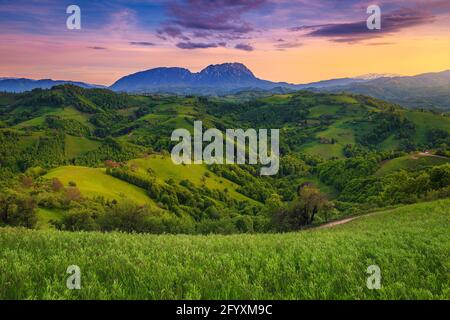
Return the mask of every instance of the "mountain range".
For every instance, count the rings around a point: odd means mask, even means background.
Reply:
[[[122,78],[115,82],[110,88],[115,91],[132,92],[165,92],[185,94],[226,94],[233,91],[251,88],[260,89],[271,89],[275,87],[286,87],[295,89],[295,86],[284,82],[278,83],[260,79],[256,77],[245,65],[238,63],[225,63],[217,65],[211,65],[197,73],[193,73],[187,69],[181,68],[157,68],[144,71],[129,75]]]
[[[450,70],[441,72],[420,74],[415,76],[384,77],[362,82],[354,82],[343,85],[329,86],[325,88],[314,88],[321,91],[334,92],[346,92],[367,95],[399,104],[406,107],[414,108],[439,109],[450,110]]]
[[[295,90],[310,88],[321,88],[344,85],[356,82],[364,82],[384,75],[373,74],[359,77],[333,79],[305,84],[293,84],[285,82],[274,82],[257,78],[246,66],[240,63],[223,63],[209,66],[199,72],[194,73],[187,69],[176,67],[160,67],[139,72],[122,77],[109,87],[113,91],[136,93],[152,93],[157,92],[183,94],[211,94],[215,95],[226,94],[246,90],[272,90],[276,88]],[[56,85],[65,84],[73,84],[85,88],[107,88],[104,86],[67,80],[56,80],[48,79],[34,80],[30,79],[5,77],[0,79],[0,91],[13,92],[23,92],[37,88],[48,89]]]
[[[234,94],[244,91],[264,91],[271,92],[303,90],[335,92],[343,92],[368,95],[400,104],[406,107],[450,110],[450,71],[422,74],[414,76],[400,76],[393,74],[369,74],[357,77],[351,77],[332,79],[304,84],[293,84],[285,82],[274,82],[258,78],[244,65],[240,63],[224,63],[209,66],[199,72],[195,73],[185,68],[173,67],[160,67],[139,72],[122,77],[108,88],[114,91],[132,93],[168,93],[186,95],[192,94],[201,95],[221,95]],[[105,86],[91,84],[80,82],[47,79],[39,80],[8,78],[0,78],[0,91],[15,92],[23,92],[38,88],[47,89],[56,85],[69,83],[85,88],[105,88]]]

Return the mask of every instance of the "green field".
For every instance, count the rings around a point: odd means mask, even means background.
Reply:
[[[374,175],[380,176],[391,173],[398,170],[402,169],[409,170],[417,170],[423,168],[441,165],[448,163],[450,163],[450,158],[445,158],[445,157],[415,153],[390,160],[384,162]]]
[[[114,199],[119,200],[128,199],[138,204],[148,204],[153,205],[154,203],[151,198],[148,197],[145,190],[118,179],[106,174],[104,169],[73,166],[64,166],[52,170],[43,177],[47,179],[58,178],[66,187],[70,181],[74,181],[83,195],[88,197],[99,196],[110,200]]]
[[[309,113],[308,116],[312,118],[318,118],[323,115],[332,115],[336,114],[337,111],[341,109],[341,107],[337,105],[318,105],[311,108]]]
[[[341,120],[343,121],[338,121],[328,127],[327,130],[322,131],[317,134],[317,138],[326,138],[331,140],[333,137],[336,141],[336,144],[341,145],[342,149],[346,144],[355,144],[355,139],[353,130],[348,126],[345,120]]]
[[[302,152],[322,157],[325,159],[329,159],[333,157],[341,158],[344,156],[343,153],[343,147],[342,145],[337,143],[333,144],[322,144],[318,142],[309,142],[311,143],[304,144],[301,149]]]
[[[76,109],[71,107],[67,107],[65,108],[59,108],[55,110],[54,108],[50,109],[45,115],[40,116],[24,122],[19,123],[15,128],[23,128],[33,126],[38,126],[43,124],[46,116],[58,116],[64,119],[71,119],[76,120],[90,127],[93,127],[88,121],[88,117],[86,114],[82,113]]]
[[[450,199],[417,204],[365,216],[343,225],[294,233],[221,236],[148,235],[86,232],[77,233],[6,228],[0,229],[0,299],[264,299],[450,299],[450,240],[448,233],[450,226]],[[366,270],[369,265],[378,265],[381,270],[381,290],[369,290],[366,286],[367,277]],[[75,264],[81,268],[81,290],[66,289],[67,267]]]
[[[426,140],[427,131],[431,129],[439,128],[443,130],[450,131],[450,117],[443,117],[437,114],[429,113],[430,112],[410,111],[407,112],[405,112],[405,117],[414,123],[416,127],[416,133],[414,138],[420,142],[425,142]]]
[[[101,144],[100,142],[88,139],[84,137],[77,137],[69,135],[66,135],[65,144],[65,155],[67,159],[72,159],[84,153],[97,149]]]

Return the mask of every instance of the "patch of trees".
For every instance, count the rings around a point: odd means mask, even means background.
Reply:
[[[296,152],[300,150],[302,145],[303,144],[309,141],[313,141],[315,137],[311,134],[307,134],[304,130],[298,128],[297,126],[293,128],[283,128],[280,132],[280,154],[288,154],[292,152]]]
[[[240,214],[248,214],[252,215],[258,213],[260,209],[251,205],[245,201],[238,201],[229,196],[226,191],[211,189],[204,184],[200,187],[196,186],[188,180],[182,180],[178,184],[172,180],[168,180],[164,183],[157,181],[152,172],[143,173],[134,171],[131,167],[118,167],[116,168],[107,169],[107,173],[117,178],[137,186],[146,190],[151,198],[155,200],[163,209],[168,210],[179,216],[186,214],[190,216],[196,221],[200,221],[206,219],[220,219],[227,215],[227,210],[232,210]]]
[[[275,229],[282,232],[299,230],[314,223],[318,215],[322,215],[326,217],[328,212],[332,209],[332,204],[328,201],[326,196],[322,193],[316,187],[307,185],[301,188],[298,195],[297,199],[286,205],[282,205],[274,210],[273,213],[272,219]]]
[[[19,142],[20,136],[18,132],[13,130],[0,130],[0,168],[5,169],[10,169],[11,172],[16,172],[20,169],[18,160],[20,159],[20,147]]]
[[[28,147],[22,152],[19,161],[19,165],[22,171],[26,170],[27,168],[39,166],[48,168],[63,164],[65,160],[65,136],[63,132],[59,131],[53,131],[51,135],[47,136],[40,136],[34,145]]]
[[[0,167],[3,171],[6,170],[12,173],[24,172],[29,168],[38,166],[42,167],[49,168],[65,164],[65,134],[59,130],[52,130],[36,138],[29,136],[22,132],[8,129],[0,131]],[[33,140],[29,144],[28,140]]]
[[[356,178],[369,176],[373,174],[378,167],[378,164],[382,157],[376,154],[365,157],[359,157],[335,160],[331,160],[318,165],[317,170],[321,181],[336,188],[338,191],[342,191],[348,182]]]
[[[434,148],[447,149],[450,145],[450,133],[446,130],[434,128],[428,131],[426,136],[428,145],[429,147]]]
[[[126,202],[113,203],[105,207],[100,211],[94,209],[86,206],[71,209],[64,215],[61,221],[53,222],[57,229],[71,231],[101,231],[108,232],[115,231],[145,233],[162,234],[166,233],[173,234],[204,234],[217,233],[224,234],[245,233],[257,231],[262,232],[263,228],[267,228],[268,222],[257,217],[243,216],[237,216],[220,220],[205,220],[198,222],[188,216],[177,217],[170,214],[155,210],[147,206],[139,206],[131,202]]]
[[[102,138],[112,134],[116,130],[121,128],[127,124],[127,118],[119,114],[111,112],[102,112],[94,115],[88,120],[97,128],[94,132],[95,135]]]
[[[366,146],[370,146],[378,144],[393,134],[399,139],[404,141],[403,149],[407,151],[414,147],[411,138],[415,133],[415,127],[414,123],[405,118],[404,113],[400,110],[391,106],[385,110],[380,112],[372,112],[367,116],[373,124],[369,132],[366,133],[357,137],[359,143]]]
[[[35,228],[37,221],[37,216],[36,211],[37,207],[36,202],[34,198],[26,194],[22,194],[11,190],[2,190],[2,194],[0,196],[0,226],[4,226],[6,225],[11,226],[18,227]]]
[[[258,174],[258,170],[255,166],[243,165],[221,165],[213,164],[208,168],[217,175],[225,178],[239,185],[239,187],[235,190],[248,197],[263,203],[275,190],[268,177],[260,177]]]
[[[136,145],[118,141],[112,138],[106,138],[103,142],[101,146],[95,150],[85,153],[78,157],[74,160],[74,164],[79,165],[90,166],[94,167],[103,164],[107,160],[111,160],[117,162],[123,162],[140,156],[148,151],[144,148]]]
[[[86,126],[80,122],[74,119],[63,119],[57,116],[46,116],[45,121],[46,124],[49,128],[63,131],[68,134],[81,137],[90,135],[90,129]]]
[[[381,207],[388,205],[402,203],[412,203],[424,200],[436,199],[450,195],[450,164],[443,165],[412,172],[401,170],[382,177],[361,177],[351,180],[347,183],[339,196],[339,200],[347,202],[364,203],[373,203]]]
[[[293,155],[287,155],[280,158],[280,165],[279,169],[278,176],[282,177],[291,175],[302,176],[307,175],[310,171],[310,166],[306,164],[303,160]]]

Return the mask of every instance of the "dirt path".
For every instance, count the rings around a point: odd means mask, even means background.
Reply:
[[[360,217],[361,216],[357,216],[355,217],[345,218],[345,219],[334,221],[324,224],[318,227],[317,228],[317,229],[328,228],[343,224],[347,223],[356,219]]]
[[[345,224],[351,221],[358,219],[358,218],[370,216],[381,212],[386,212],[384,211],[374,211],[376,212],[371,212],[355,216],[346,218],[340,220],[332,221],[328,223],[326,223],[315,228],[317,229],[328,228],[333,227],[339,225]]]

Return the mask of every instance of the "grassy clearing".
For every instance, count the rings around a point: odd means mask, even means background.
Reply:
[[[323,115],[332,115],[336,114],[337,111],[341,109],[341,106],[335,105],[318,105],[311,108],[308,116],[312,118],[318,118]]]
[[[334,138],[337,142],[343,146],[350,144],[355,144],[355,139],[353,130],[348,126],[345,119],[336,122],[328,127],[327,130],[318,133],[316,137],[321,137],[330,139]]]
[[[263,102],[274,105],[278,105],[280,104],[282,105],[287,103],[292,96],[292,94],[285,94],[283,95],[274,95],[261,99]]]
[[[62,213],[57,211],[43,208],[38,208],[37,214],[38,218],[37,229],[44,230],[52,229],[53,228],[50,223],[50,219],[56,221],[61,219],[62,215]]]
[[[338,103],[351,104],[357,104],[358,102],[356,99],[350,96],[344,95],[333,95],[332,98],[333,99]]]
[[[307,143],[302,146],[301,151],[310,154],[320,156],[326,159],[331,159],[329,158],[336,157],[341,158],[344,156],[343,153],[343,146],[340,144],[322,144],[318,142],[310,142],[312,143]]]
[[[430,155],[424,155],[416,153],[389,160],[384,162],[380,168],[374,175],[380,176],[388,174],[401,169],[410,170],[416,170],[428,167],[441,165],[446,163],[450,163],[450,159],[442,157]]]
[[[445,130],[450,131],[450,117],[443,117],[439,115],[427,112],[413,111],[409,111],[405,113],[406,118],[414,123],[416,127],[416,136],[413,138],[420,143],[426,143],[426,138],[427,132],[432,129],[439,128]]]
[[[84,137],[77,137],[69,135],[66,135],[65,142],[65,153],[66,159],[72,159],[84,153],[97,149],[101,144],[100,142],[88,139]]]
[[[221,236],[145,235],[58,232],[5,228],[0,230],[0,299],[178,299],[424,299],[450,299],[450,240],[448,236],[450,199],[407,206],[367,216],[332,228],[294,233]],[[65,286],[67,277],[66,268],[74,263],[81,268],[82,290],[67,290]],[[381,268],[381,290],[370,290],[366,288],[367,267],[374,264]]]
[[[58,178],[66,187],[70,181],[74,181],[83,195],[91,197],[96,196],[104,197],[106,199],[114,199],[119,200],[128,199],[138,204],[145,204],[154,205],[154,201],[149,197],[147,195],[146,191],[123,181],[106,174],[104,169],[73,166],[65,166],[52,170],[47,174],[44,177],[48,179],[54,178]]]
[[[396,138],[394,134],[393,134],[389,136],[389,137],[379,144],[379,149],[382,150],[386,151],[390,150],[394,150],[399,148],[399,142]]]
[[[41,132],[30,132],[29,134],[21,136],[19,142],[18,142],[21,149],[23,150],[34,145],[39,139],[39,137],[43,135],[43,133]]]
[[[58,116],[64,119],[71,119],[76,120],[86,125],[92,129],[92,125],[88,121],[88,116],[82,113],[76,109],[72,107],[68,107],[64,108],[60,108],[55,110],[54,108],[51,109],[44,115],[32,119],[18,124],[14,127],[18,128],[22,128],[43,125],[46,116]]]

